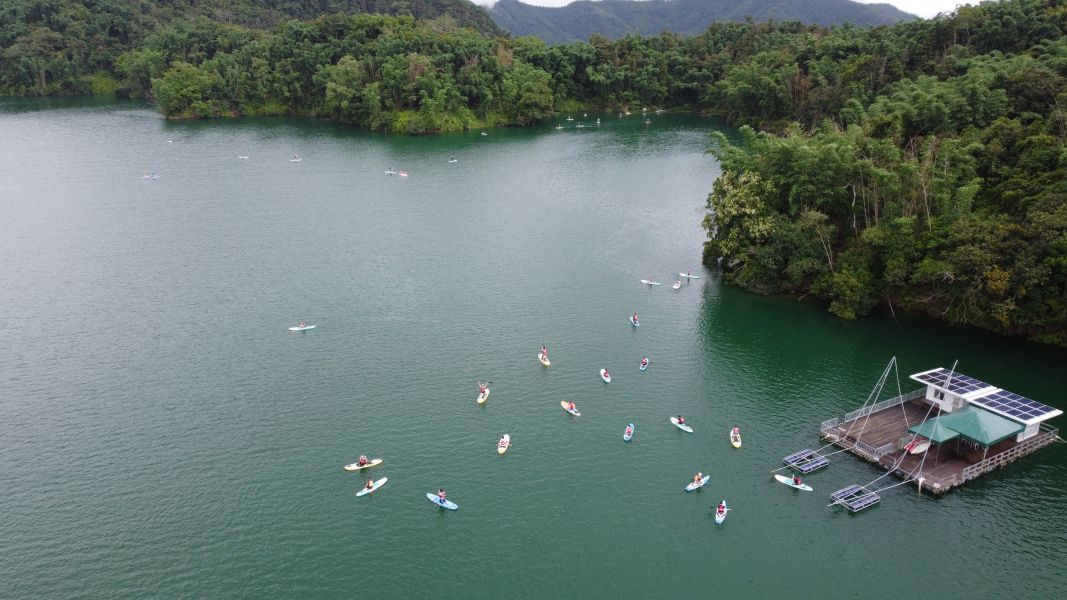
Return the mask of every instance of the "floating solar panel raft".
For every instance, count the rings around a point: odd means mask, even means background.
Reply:
[[[804,474],[807,474],[824,467],[829,464],[829,459],[813,450],[809,449],[805,449],[789,455],[783,458],[784,464]]]
[[[840,505],[855,513],[879,503],[881,498],[877,493],[870,491],[863,487],[858,485],[851,485],[833,493],[830,497],[834,504]]]

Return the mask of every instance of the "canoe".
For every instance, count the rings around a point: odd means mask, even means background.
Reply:
[[[634,434],[635,430],[635,426],[633,423],[629,423],[624,432],[623,440],[627,442],[631,440]]]
[[[721,504],[726,508],[721,514],[716,507],[715,516],[714,516],[716,524],[722,524],[727,516],[729,509],[726,505],[726,500],[724,499]]]
[[[680,429],[688,433],[693,433],[693,429],[687,424],[679,423],[677,417],[670,417],[670,422]]]
[[[566,401],[561,401],[560,403],[564,410],[576,417],[581,416],[581,413],[575,409],[570,409],[570,403]]]
[[[434,493],[427,493],[426,498],[436,505],[450,510],[456,510],[460,507],[458,505],[446,499],[442,500]]]
[[[636,327],[639,327],[639,321],[634,319],[631,315],[628,320],[629,320],[630,324]]]
[[[498,442],[498,449],[497,447],[498,454],[502,455],[510,448],[511,442],[509,434],[504,434],[502,441]]]
[[[740,434],[732,431],[730,433],[730,439],[731,445],[735,448],[741,448],[742,444],[741,438]]]
[[[691,482],[685,486],[685,491],[690,492],[694,491],[703,487],[710,479],[710,475],[706,475],[698,482]]]
[[[599,372],[600,376],[605,383],[609,383],[611,382],[611,378],[610,374],[605,370],[607,369],[601,369]]]
[[[375,467],[379,465],[383,462],[383,459],[377,458],[368,461],[367,464],[361,466],[357,463],[353,463],[344,466],[344,470],[349,471],[358,471]]]
[[[490,388],[486,387],[484,392],[480,392],[477,397],[477,404],[484,404],[487,400],[490,394]]]
[[[544,367],[548,367],[552,365],[551,364],[550,360],[541,353],[537,353],[538,360]]]
[[[306,325],[304,326],[297,326],[289,327],[288,330],[294,332],[305,331],[313,329],[317,327],[316,325]]]
[[[777,481],[794,489],[805,491],[812,491],[813,488],[807,484],[795,485],[791,477],[784,476],[779,474],[774,475],[774,477]]]
[[[367,488],[365,487],[355,494],[359,497],[372,493],[384,485],[388,480],[388,478],[384,477],[376,481],[375,481],[372,488]]]

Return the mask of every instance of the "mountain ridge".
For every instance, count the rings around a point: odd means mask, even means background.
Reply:
[[[586,41],[594,33],[614,40],[632,33],[652,35],[667,31],[684,35],[699,35],[714,21],[744,22],[750,17],[754,20],[796,21],[823,26],[839,25],[847,22],[859,26],[886,25],[919,18],[887,4],[862,4],[848,0],[699,0],[578,0],[562,7],[545,7],[526,4],[518,0],[499,0],[486,10],[497,25],[515,36],[535,36],[550,44]]]

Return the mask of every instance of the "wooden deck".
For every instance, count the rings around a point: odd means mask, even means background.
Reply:
[[[902,447],[911,438],[907,428],[922,422],[930,408],[920,394],[913,392],[873,407],[873,412],[857,411],[846,416],[849,420],[830,419],[822,424],[821,435],[824,439],[893,473],[898,476],[935,494],[942,494],[966,481],[1001,467],[1052,443],[1059,433],[1056,429],[1043,426],[1040,434],[1018,443],[1013,437],[991,447],[987,450],[961,437],[939,445],[933,444],[925,456],[907,454]],[[939,415],[936,409],[928,414],[931,419]]]

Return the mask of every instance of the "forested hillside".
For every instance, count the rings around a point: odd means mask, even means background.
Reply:
[[[756,21],[795,21],[826,26],[848,23],[861,26],[890,24],[916,18],[888,4],[862,4],[846,0],[580,0],[561,7],[534,6],[517,0],[498,0],[488,11],[499,26],[513,35],[532,35],[550,44],[568,43],[588,40],[593,34],[617,39],[629,34],[655,35],[665,31],[686,35],[699,35],[714,21],[744,22],[750,18]]]
[[[145,38],[172,23],[202,18],[217,24],[239,25],[255,29],[269,29],[288,19],[309,19],[325,14],[341,13],[348,14],[375,13],[425,18],[450,17],[459,24],[492,35],[502,33],[483,9],[465,0],[171,0],[167,1],[131,0],[3,0],[0,4],[0,94],[17,95],[98,94],[112,93],[116,87],[113,76],[121,54],[141,44]]]

